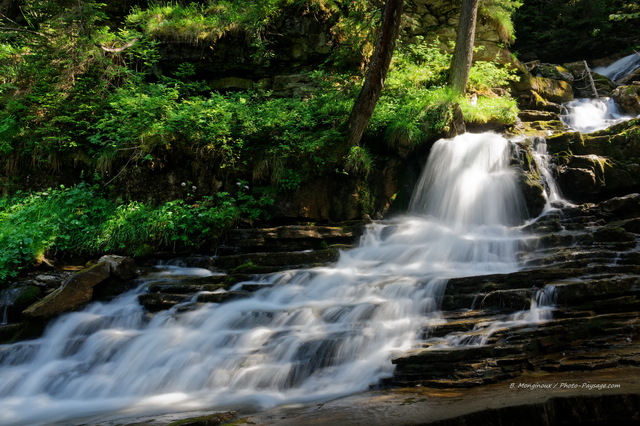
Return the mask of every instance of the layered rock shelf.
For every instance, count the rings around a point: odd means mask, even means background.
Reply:
[[[402,386],[422,386],[444,388],[471,387],[513,379],[526,372],[539,371],[556,372],[581,371],[640,366],[640,291],[638,235],[629,231],[639,212],[631,208],[640,198],[637,193],[626,197],[609,200],[599,205],[568,206],[551,212],[524,229],[534,233],[528,243],[537,250],[522,253],[523,269],[515,273],[453,279],[449,283],[443,301],[443,324],[424,330],[424,347],[394,359],[396,369],[391,384]],[[529,309],[530,298],[541,288],[554,289],[553,318],[527,324],[509,325],[510,318],[515,312]],[[442,348],[442,340],[453,337],[471,343]],[[475,346],[473,336],[483,336],[487,343]],[[489,329],[491,324],[499,324],[495,329]],[[549,229],[556,231],[539,233]]]

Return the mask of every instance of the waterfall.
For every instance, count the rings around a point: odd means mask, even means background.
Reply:
[[[544,195],[546,200],[545,211],[552,209],[556,204],[567,204],[563,197],[551,170],[550,158],[548,153],[546,139],[538,137],[534,139],[533,148],[533,157],[542,178],[543,183],[545,187]]]
[[[612,98],[605,97],[595,99],[579,98],[569,102],[564,105],[567,109],[567,113],[561,117],[565,124],[571,128],[582,133],[590,133],[595,131],[604,129],[613,125],[633,118],[623,113],[619,107]]]
[[[108,303],[94,303],[81,312],[68,313],[52,323],[42,338],[0,347],[0,425],[40,424],[91,418],[91,423],[107,418],[140,414],[249,407],[256,409],[287,403],[324,400],[367,389],[392,373],[391,358],[417,345],[421,329],[440,319],[439,308],[448,278],[515,271],[522,238],[515,226],[522,220],[522,205],[510,164],[510,142],[497,134],[464,135],[436,142],[412,202],[409,215],[370,225],[358,248],[343,252],[336,264],[329,267],[284,272],[263,277],[265,287],[249,298],[220,304],[208,304],[196,309],[175,309],[148,316],[137,302],[137,296],[150,282],[169,281],[187,273],[207,276],[207,270],[168,265],[140,281],[139,288]]]
[[[640,67],[640,54],[636,52],[622,58],[607,66],[594,68],[593,71],[606,77],[615,82],[625,77],[633,72]]]

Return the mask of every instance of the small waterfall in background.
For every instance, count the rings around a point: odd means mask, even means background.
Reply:
[[[595,99],[579,98],[564,104],[568,114],[563,115],[562,119],[568,127],[576,131],[583,133],[590,133],[595,131],[604,129],[618,123],[631,119],[632,117],[624,113],[616,103],[610,97],[604,97]]]
[[[465,134],[450,140],[439,140],[434,146],[407,216],[371,224],[359,247],[342,253],[338,262],[330,267],[281,272],[263,277],[265,287],[249,298],[190,309],[173,309],[149,316],[137,302],[137,296],[152,282],[177,280],[188,275],[211,276],[210,270],[169,265],[141,279],[138,289],[107,303],[93,303],[83,311],[66,314],[51,324],[41,339],[0,346],[0,424],[7,425],[27,424],[32,425],[91,418],[90,424],[105,418],[171,412],[248,407],[258,409],[286,403],[324,400],[364,390],[392,374],[391,358],[419,345],[420,330],[442,321],[439,306],[449,278],[516,271],[525,236],[517,229],[523,219],[523,207],[513,170],[509,167],[512,144],[497,133]],[[540,296],[532,301],[532,308],[511,321],[541,321],[546,301]]]
[[[624,57],[605,67],[597,67],[593,69],[594,72],[603,75],[616,82],[630,74],[640,67],[640,54],[636,52]]]
[[[594,99],[579,98],[564,104],[568,112],[562,116],[562,120],[572,129],[584,133],[589,133],[607,128],[613,125],[634,118],[623,112],[613,99],[604,97]],[[593,72],[603,75],[616,83],[640,68],[640,54],[633,53],[616,61],[608,66],[594,68]]]

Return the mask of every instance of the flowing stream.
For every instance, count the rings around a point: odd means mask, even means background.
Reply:
[[[137,302],[137,297],[150,282],[171,281],[185,275],[211,275],[209,270],[166,266],[141,280],[139,288],[110,302],[92,304],[83,311],[67,314],[52,323],[41,339],[0,346],[0,425],[72,424],[74,419],[91,418],[90,424],[106,418],[196,410],[247,407],[258,409],[285,403],[323,400],[364,390],[393,373],[392,357],[417,345],[421,329],[442,320],[438,309],[448,278],[517,271],[517,257],[525,237],[516,227],[523,221],[523,207],[510,164],[512,145],[498,134],[464,134],[451,140],[439,140],[434,146],[406,216],[371,224],[359,247],[342,253],[338,262],[330,267],[291,271],[265,276],[264,287],[250,298],[219,304],[208,304],[196,309],[174,309],[149,316]],[[540,321],[539,299],[527,314],[516,321]]]
[[[640,67],[640,53],[635,52],[618,60],[607,66],[593,68],[593,71],[606,77],[615,82],[625,77],[633,72]]]
[[[590,133],[595,131],[604,129],[618,123],[631,119],[632,117],[622,111],[612,98],[606,97],[593,99],[585,98],[579,98],[564,104],[568,114],[563,115],[562,120],[571,128],[582,133]]]

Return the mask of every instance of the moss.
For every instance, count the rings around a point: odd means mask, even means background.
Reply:
[[[185,419],[179,420],[171,423],[167,426],[211,426],[225,424],[229,424],[228,422],[232,420],[236,416],[236,412],[225,412],[221,413],[217,413],[209,415]]]
[[[14,305],[24,307],[29,306],[40,298],[42,294],[42,292],[39,287],[35,286],[27,286],[22,288],[18,294],[14,301]]]
[[[547,138],[547,145],[550,154],[557,154],[564,151],[564,152],[577,153],[581,152],[584,145],[584,140],[582,134],[578,132],[559,132]]]
[[[252,261],[248,261],[243,264],[236,267],[231,270],[230,275],[237,274],[241,274],[252,273],[260,270],[264,267],[263,266],[254,264]]]

